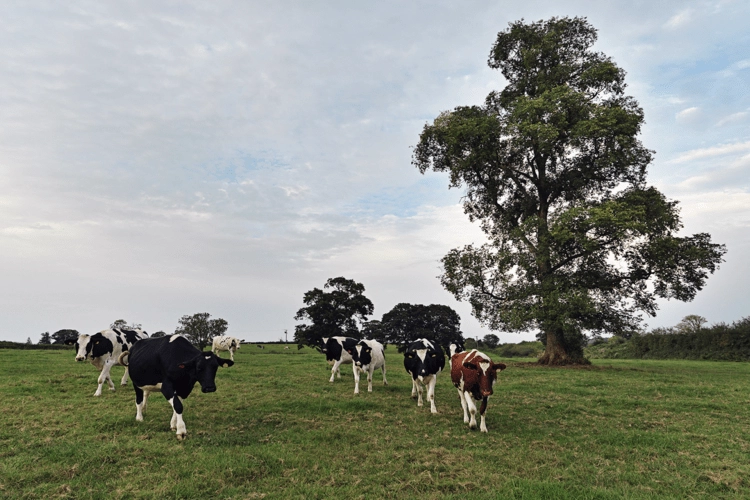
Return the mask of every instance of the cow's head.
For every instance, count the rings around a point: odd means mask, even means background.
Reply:
[[[76,361],[83,361],[87,359],[92,359],[113,352],[113,343],[100,332],[93,335],[81,334],[75,342],[76,355],[75,357]],[[70,340],[65,342],[68,343],[73,342]]]
[[[364,342],[360,342],[352,348],[347,350],[352,357],[352,360],[355,366],[359,367],[366,370],[367,366],[372,362],[372,349],[369,345]]]
[[[321,344],[319,348],[321,352],[321,353],[326,354],[327,352],[327,346],[329,339],[329,337],[323,337],[321,340]]]
[[[192,380],[197,381],[201,386],[202,393],[216,392],[215,377],[216,373],[219,367],[230,367],[235,363],[230,360],[220,358],[211,352],[203,352],[191,360],[177,364],[176,372],[183,377],[188,377]]]
[[[489,358],[475,357],[470,361],[465,361],[463,364],[464,369],[475,371],[478,385],[479,393],[482,397],[487,397],[493,395],[493,387],[497,378],[497,371],[501,371],[505,369],[506,365],[502,363],[494,363]]]
[[[454,354],[458,353],[463,352],[465,351],[464,344],[459,340],[455,340],[450,343],[449,348],[449,355],[451,358]]]
[[[423,381],[424,377],[436,374],[444,368],[445,364],[445,358],[441,348],[426,341],[420,345],[412,346],[405,353],[405,368],[411,373],[413,377]]]

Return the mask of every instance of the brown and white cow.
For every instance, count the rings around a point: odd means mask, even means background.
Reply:
[[[464,423],[468,423],[471,429],[476,429],[477,425],[475,417],[477,410],[474,400],[482,401],[480,409],[481,422],[480,427],[481,432],[487,432],[485,420],[485,413],[489,396],[493,395],[493,386],[497,379],[497,372],[505,369],[506,365],[502,363],[495,363],[486,355],[476,350],[456,353],[451,356],[451,376],[453,384],[457,388],[464,413]]]

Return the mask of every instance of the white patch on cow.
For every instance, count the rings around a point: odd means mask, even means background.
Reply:
[[[429,350],[425,349],[420,349],[416,351],[417,355],[423,363],[425,361],[427,352]]]
[[[483,362],[479,362],[479,366],[481,369],[483,374],[488,375],[488,373],[490,366],[490,364],[491,363],[482,361]]]
[[[183,335],[177,334],[175,334],[171,336],[169,341],[170,343],[173,342],[182,336]]]
[[[183,419],[182,415],[174,411],[174,399],[179,397],[175,396],[168,401],[173,408],[173,415],[170,424],[172,430],[176,430],[176,435],[178,440],[183,440],[186,436],[186,426]]]
[[[429,347],[429,348],[434,350],[435,349],[434,346],[431,341],[425,338],[421,338],[423,339],[419,339],[416,341],[420,341],[425,345]]]

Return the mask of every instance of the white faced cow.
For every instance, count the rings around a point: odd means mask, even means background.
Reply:
[[[419,407],[423,406],[422,391],[423,393],[423,385],[427,390],[427,395],[431,405],[431,413],[437,413],[435,402],[435,390],[437,374],[441,372],[445,366],[445,356],[441,347],[437,344],[427,339],[422,338],[415,341],[408,346],[404,354],[404,366],[407,372],[411,373],[413,385],[411,397],[419,399],[417,403]]]
[[[332,366],[331,375],[329,382],[333,383],[336,373],[339,379],[341,378],[340,369],[340,364],[348,364],[352,363],[351,351],[356,345],[358,340],[353,338],[337,336],[328,338],[324,337],[322,340],[322,345],[321,352],[325,354],[328,364]]]
[[[212,347],[211,351],[215,353],[218,351],[228,351],[230,354],[230,358],[233,362],[233,355],[235,351],[240,349],[241,340],[235,337],[226,335],[224,336],[217,336],[213,338],[212,343]]]
[[[348,351],[352,358],[353,366],[353,371],[355,383],[354,394],[359,394],[359,387],[360,373],[367,373],[368,385],[368,392],[372,392],[372,383],[373,373],[377,368],[381,369],[383,376],[383,384],[387,386],[384,350],[384,346],[375,340],[362,340],[357,343],[354,348]]]
[[[182,400],[188,397],[197,381],[200,385],[203,393],[216,392],[215,376],[219,366],[228,367],[234,365],[233,361],[219,358],[212,352],[202,352],[196,348],[186,339],[180,335],[143,340],[134,346],[129,353],[123,353],[120,357],[120,362],[129,367],[132,380],[136,395],[136,421],[142,421],[149,393],[155,391],[160,391],[173,408],[171,427],[180,441],[186,437],[186,427],[182,416],[183,410]]]
[[[104,330],[93,335],[82,334],[75,340],[65,341],[69,345],[75,343],[76,353],[75,359],[79,362],[89,360],[100,372],[97,389],[93,396],[101,396],[103,385],[106,380],[112,392],[116,388],[110,376],[111,366],[120,365],[118,359],[121,354],[127,351],[137,342],[148,337],[147,333],[139,329],[132,329],[115,328]],[[126,385],[128,380],[128,371],[127,367],[121,381],[121,385]]]
[[[474,400],[482,400],[480,411],[481,421],[480,432],[487,432],[485,420],[485,413],[489,396],[493,394],[493,387],[497,377],[497,372],[505,369],[506,365],[502,363],[495,363],[486,355],[476,350],[451,355],[451,376],[453,384],[457,388],[464,414],[464,423],[468,423],[471,429],[476,429],[477,425],[475,417],[477,410]]]

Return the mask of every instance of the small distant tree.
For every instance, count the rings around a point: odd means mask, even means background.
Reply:
[[[76,330],[70,329],[64,329],[56,332],[51,335],[52,343],[55,344],[63,344],[69,340],[76,341],[80,333]]]
[[[198,348],[202,350],[210,343],[213,337],[225,334],[228,328],[228,322],[220,318],[210,320],[210,313],[198,313],[191,316],[187,315],[183,316],[179,321],[179,325],[175,331],[175,334],[179,334],[185,337]]]
[[[498,336],[494,334],[487,334],[489,335],[485,335],[481,342],[488,347],[488,348],[493,349],[497,347],[499,343],[500,340]]]
[[[27,338],[26,344],[31,345],[32,343],[31,339],[32,338],[28,337]]]
[[[707,323],[707,319],[699,315],[687,315],[675,326],[675,330],[679,333],[695,333],[699,331],[703,328],[703,325]]]
[[[305,293],[303,299],[305,306],[297,311],[294,320],[306,320],[310,322],[295,326],[294,340],[297,344],[318,347],[323,337],[342,336],[361,338],[360,325],[366,321],[368,316],[373,313],[374,305],[364,294],[365,288],[361,283],[341,277],[328,279],[323,290],[316,288]]]
[[[449,306],[433,304],[428,306],[419,304],[400,303],[383,316],[381,323],[382,336],[386,343],[397,345],[399,352],[404,352],[408,344],[420,338],[427,338],[436,342],[447,352],[450,342],[459,341],[463,342],[463,335],[460,329],[460,316]]]
[[[142,329],[142,324],[133,322],[129,325],[124,319],[118,319],[110,325],[110,328],[129,329],[131,330]]]
[[[156,332],[151,335],[152,338],[156,338],[165,336],[166,334],[165,332],[160,330]]]
[[[51,341],[49,332],[45,332],[41,334],[41,337],[39,341],[39,344],[51,344]]]

